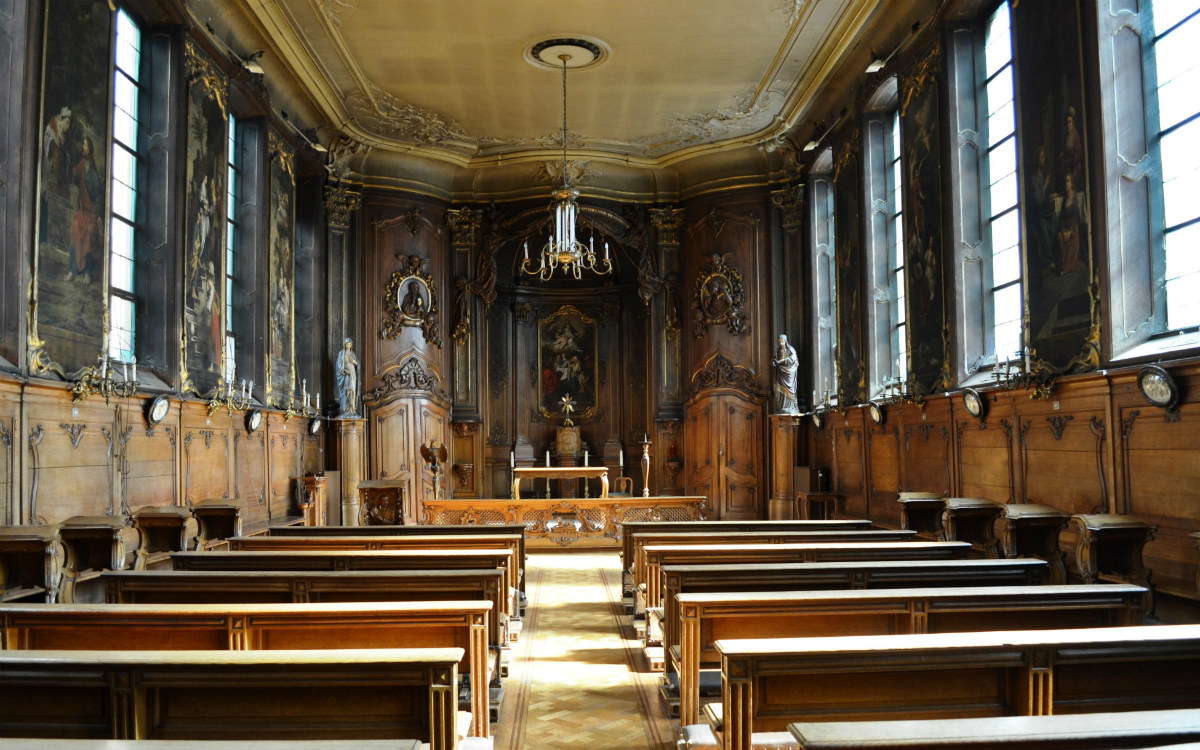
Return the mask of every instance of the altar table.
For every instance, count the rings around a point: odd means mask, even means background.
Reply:
[[[519,486],[522,478],[538,479],[565,478],[599,478],[601,486],[600,499],[607,499],[609,490],[608,475],[608,468],[604,466],[561,466],[559,467],[516,467],[512,469],[513,477],[511,498],[516,499],[520,498]]]

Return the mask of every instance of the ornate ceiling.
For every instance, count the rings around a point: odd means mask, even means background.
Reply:
[[[328,144],[337,132],[373,147],[444,162],[475,167],[550,158],[561,146],[561,72],[527,62],[522,53],[536,42],[565,36],[597,41],[608,53],[594,66],[568,72],[568,142],[572,155],[650,167],[663,167],[695,155],[772,142],[805,116],[825,81],[886,3],[876,0],[395,0],[198,0],[193,11],[218,13],[234,45],[263,44],[269,80],[274,71],[286,71],[299,95],[322,126],[318,136]],[[242,16],[229,12],[235,2]]]

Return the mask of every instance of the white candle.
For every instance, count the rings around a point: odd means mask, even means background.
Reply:
[[[101,379],[105,378],[107,375],[108,363],[108,359],[106,354],[102,360]]]
[[[623,447],[619,449],[619,466],[623,467],[624,463]]]
[[[525,261],[529,260],[528,246],[528,242],[526,240],[524,243],[524,257]]]
[[[254,380],[250,380],[248,385],[247,396],[248,398],[252,398],[253,389],[254,385]]]
[[[319,391],[316,395],[316,402],[315,407],[318,412],[319,412],[321,408],[320,403],[320,394]]]
[[[122,363],[123,375],[123,381],[129,381],[128,372],[128,363],[123,361]]]
[[[510,451],[510,468],[515,468],[515,453],[514,451]]]
[[[589,454],[587,450],[585,450],[584,453],[584,465],[585,467],[589,465],[588,462]]]
[[[132,371],[133,380],[137,381],[137,363],[136,356],[131,357]]]
[[[609,245],[606,240],[604,245],[604,249],[605,253],[604,257],[605,261],[609,261]]]
[[[548,467],[551,465],[550,452],[549,450],[546,451],[545,460],[546,466]]]

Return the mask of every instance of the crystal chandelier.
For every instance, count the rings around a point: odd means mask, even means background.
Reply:
[[[551,208],[554,219],[554,230],[540,253],[537,266],[530,260],[528,240],[524,244],[524,257],[521,267],[522,272],[544,281],[550,279],[558,269],[578,280],[585,270],[601,275],[611,274],[613,267],[609,253],[608,243],[604,242],[604,258],[598,259],[594,251],[594,235],[586,246],[576,239],[577,198],[580,192],[570,184],[568,176],[567,151],[567,94],[566,83],[567,63],[573,57],[565,52],[557,55],[562,64],[563,114],[562,123],[562,186],[552,194],[554,199]]]

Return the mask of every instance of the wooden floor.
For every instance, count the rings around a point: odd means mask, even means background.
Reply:
[[[587,747],[591,750],[667,750],[674,746],[675,730],[658,701],[658,674],[649,672],[628,616],[622,614],[619,553],[590,551],[567,553],[530,553],[527,565],[527,610],[519,642],[514,645],[500,722],[493,726],[495,750],[546,750]]]

